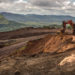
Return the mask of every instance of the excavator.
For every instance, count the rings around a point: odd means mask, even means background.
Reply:
[[[63,28],[61,31],[62,34],[64,34],[66,29],[66,25],[69,24],[70,24],[71,28],[72,26],[73,31],[73,35],[75,35],[75,25],[73,21],[71,20],[67,20],[69,21],[64,21],[62,22]]]

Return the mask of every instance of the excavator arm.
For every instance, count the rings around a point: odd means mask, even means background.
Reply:
[[[61,33],[65,33],[66,27],[66,22],[64,21],[62,22],[63,30],[62,28]]]

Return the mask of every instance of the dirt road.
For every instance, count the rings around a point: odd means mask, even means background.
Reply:
[[[22,47],[26,45],[27,41],[32,40],[34,40],[42,38],[47,35],[46,33],[46,35],[34,36],[26,38],[20,38],[15,40],[19,42],[19,43],[9,46],[2,48],[0,48],[0,59],[2,59],[2,58],[7,56],[11,54],[13,52]],[[3,39],[3,41],[4,41],[4,40]]]

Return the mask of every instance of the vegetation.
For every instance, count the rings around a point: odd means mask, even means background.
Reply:
[[[69,23],[66,27],[68,29],[72,29],[72,28]]]
[[[25,27],[25,24],[19,23],[13,21],[9,21],[5,18],[3,17],[5,16],[0,15],[0,32],[9,31],[15,30],[21,28]]]
[[[43,26],[43,28],[52,28],[50,29],[60,28],[63,26],[61,25],[51,25],[47,26]]]
[[[1,15],[0,16],[0,24],[8,24],[8,20],[3,17],[5,16]]]
[[[0,32],[3,32],[10,31],[22,28],[26,27],[30,27],[39,28],[37,27],[42,28],[61,28],[62,26],[59,22],[57,25],[57,22],[32,22],[30,21],[22,23],[18,23],[13,21],[8,21],[4,16],[0,14]],[[66,28],[71,29],[71,27],[69,26]]]
[[[13,52],[10,56],[16,56],[14,55],[18,56],[21,56],[21,53],[23,56],[23,53],[26,48],[26,46],[24,46],[20,48]]]

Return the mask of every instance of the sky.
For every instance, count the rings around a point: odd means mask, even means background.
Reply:
[[[0,0],[0,12],[7,12],[19,14],[33,14],[48,15],[66,15],[75,16],[75,0]]]

